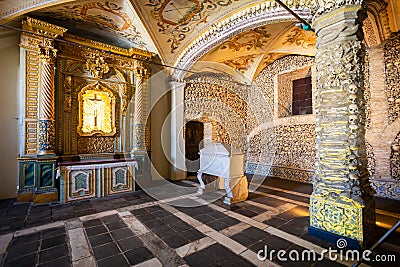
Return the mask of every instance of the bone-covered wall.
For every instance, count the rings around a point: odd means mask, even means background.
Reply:
[[[370,117],[369,121],[370,125],[366,132],[367,141],[370,146],[369,160],[370,164],[369,168],[376,194],[384,197],[400,199],[400,143],[399,139],[400,133],[400,57],[399,51],[400,39],[400,32],[392,34],[389,39],[380,45],[369,49],[370,99],[366,106],[370,106]]]
[[[204,139],[210,139],[215,142],[224,142],[232,145],[242,151],[246,151],[246,119],[249,115],[246,101],[247,95],[247,90],[245,86],[228,79],[221,77],[214,76],[213,74],[205,74],[193,79],[187,80],[185,90],[184,100],[185,118],[186,122],[192,120],[196,120],[206,124],[211,122],[212,128],[211,132],[205,132]]]
[[[315,114],[291,116],[292,84],[293,80],[311,76],[313,87],[313,105],[315,100],[315,70],[313,57],[292,55],[281,58],[269,65],[256,77],[251,86],[247,86],[221,80],[217,77],[188,81],[185,90],[185,112],[186,120],[198,120],[211,125],[204,136],[215,142],[228,142],[246,153],[245,163],[246,173],[277,177],[302,182],[312,183],[315,169],[316,147]],[[400,35],[393,34],[390,40],[383,44],[368,49],[364,66],[365,76],[365,88],[364,95],[366,111],[366,145],[370,178],[378,196],[393,198],[400,198],[400,121],[398,117],[400,108],[399,91],[400,78],[398,45]],[[386,114],[386,123],[379,117],[382,113]]]
[[[261,114],[257,114],[257,118],[262,117],[248,135],[248,145],[249,147],[246,159],[246,173],[265,175],[304,182],[311,182],[314,170],[315,156],[315,114],[291,116],[292,86],[293,80],[304,78],[312,75],[314,61],[313,57],[301,56],[286,56],[267,66],[254,80],[254,87],[259,89],[260,95],[255,95],[255,92],[249,93],[248,104],[252,107],[261,107],[266,102],[270,111],[267,116]],[[248,122],[249,126],[253,123]]]

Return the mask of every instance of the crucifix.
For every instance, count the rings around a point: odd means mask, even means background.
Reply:
[[[103,100],[97,98],[97,94],[95,92],[94,94],[94,98],[89,98],[88,100],[92,101],[94,104],[94,109],[93,113],[94,119],[94,130],[97,130],[98,128],[98,109],[102,108],[99,102],[103,102]]]

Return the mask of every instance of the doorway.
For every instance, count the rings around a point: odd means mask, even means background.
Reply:
[[[204,123],[197,121],[190,121],[186,123],[185,130],[185,149],[186,167],[188,172],[187,175],[190,176],[197,175],[197,172],[200,166],[200,162],[199,160],[200,156],[199,154],[204,136]]]

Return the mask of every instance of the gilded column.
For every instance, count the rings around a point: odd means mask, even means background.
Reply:
[[[309,233],[327,238],[338,237],[343,237],[348,240],[349,246],[356,247],[365,245],[375,224],[375,215],[372,189],[369,182],[365,144],[364,75],[363,65],[365,49],[363,43],[362,19],[366,18],[362,0],[351,0],[337,1],[319,0],[320,6],[317,12],[314,26],[317,36],[317,52],[316,57],[317,79],[316,102],[316,141],[317,147],[316,168],[313,193],[310,199],[310,224]]]
[[[132,152],[146,152],[149,145],[149,132],[148,125],[147,121],[149,117],[149,96],[148,87],[149,69],[140,62],[138,62],[135,67],[134,73],[136,82],[135,83],[135,103],[133,123],[133,148]]]
[[[55,39],[63,36],[67,29],[28,17],[22,23],[22,27],[24,31],[21,35],[20,49],[21,71],[20,75],[21,79],[21,109],[20,114],[21,122],[20,127],[21,137],[21,145],[19,157],[19,187],[17,199],[18,202],[23,202],[46,203],[58,200],[58,190],[56,186],[56,176],[57,158],[55,154],[55,133],[54,86],[56,50],[54,46]]]
[[[54,113],[54,64],[57,50],[50,47],[47,47],[40,49],[41,69],[40,85],[39,110],[39,133],[38,154],[42,155],[55,154],[55,136]]]

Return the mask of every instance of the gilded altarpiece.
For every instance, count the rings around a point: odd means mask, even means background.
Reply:
[[[125,122],[126,110],[135,88],[132,84],[133,74],[127,69],[120,69],[109,65],[109,70],[100,77],[93,75],[91,70],[87,68],[87,62],[95,61],[102,56],[94,51],[76,51],[77,48],[68,44],[60,44],[60,55],[57,68],[59,71],[57,75],[57,89],[56,102],[58,122],[57,127],[57,153],[65,155],[106,153],[121,153],[130,151],[129,143],[124,143],[126,132]]]
[[[136,74],[138,67],[142,70],[145,62],[150,60],[152,54],[138,49],[124,49],[68,34],[66,29],[34,19],[28,18],[24,25],[25,30],[33,32],[37,35],[26,33],[21,34],[21,64],[26,69],[20,75],[24,77],[23,96],[23,105],[21,105],[21,137],[24,141],[20,149],[20,170],[19,201],[50,202],[59,200],[63,202],[95,197],[99,197],[134,190],[135,170],[138,166],[136,160],[130,155],[134,145],[132,139],[135,134],[131,119],[137,111],[134,99],[138,79]],[[52,192],[51,197],[47,196],[37,201],[35,195]],[[61,41],[54,40],[58,37]]]

